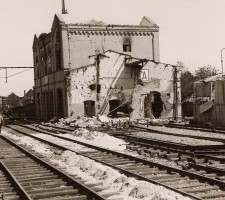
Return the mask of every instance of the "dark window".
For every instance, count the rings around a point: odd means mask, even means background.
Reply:
[[[131,52],[131,44],[123,44],[123,52]]]
[[[35,62],[37,65],[38,61],[38,56],[36,56],[36,62]]]

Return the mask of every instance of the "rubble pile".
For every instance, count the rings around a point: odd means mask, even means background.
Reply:
[[[94,131],[88,130],[84,128],[78,128],[71,134],[63,134],[62,136],[86,143],[97,146],[110,149],[117,151],[122,151],[126,149],[126,143],[124,140],[116,138],[105,133],[97,131]]]
[[[52,119],[48,122],[43,124],[45,124],[50,126],[54,125],[58,127],[66,127],[83,128],[98,129],[98,130],[102,129],[121,128],[119,127],[123,128],[130,123],[129,119],[128,117],[124,118],[111,118],[104,115],[100,115],[97,117],[91,117],[93,118],[87,117],[78,117],[62,118],[57,121],[56,117]]]

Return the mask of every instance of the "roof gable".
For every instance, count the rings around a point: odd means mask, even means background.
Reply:
[[[150,19],[149,17],[145,16],[144,16],[141,21],[140,24],[140,26],[146,26],[153,27],[157,27],[158,28],[157,24]]]
[[[37,44],[37,35],[35,34],[34,36],[32,48],[34,49]]]
[[[61,25],[61,24],[65,24],[65,22],[63,18],[62,18],[60,14],[55,14],[53,21],[51,30],[52,30],[53,33],[55,29],[55,28]]]

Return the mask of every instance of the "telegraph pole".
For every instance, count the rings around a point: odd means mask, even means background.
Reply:
[[[8,72],[7,69],[26,69],[35,68],[33,67],[0,67],[0,69],[5,69],[5,75],[6,73],[5,79],[6,77],[6,84],[8,82],[8,78],[12,76],[8,76]],[[21,73],[21,72],[17,73],[12,75],[15,75]],[[24,71],[23,70],[23,72],[24,72]]]

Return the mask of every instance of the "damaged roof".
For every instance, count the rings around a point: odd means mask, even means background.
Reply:
[[[76,19],[71,18],[69,15],[67,15],[61,16],[60,14],[56,14],[55,17],[57,17],[59,19],[61,23],[72,25],[85,26],[85,25],[96,26],[107,26],[124,27],[142,27],[155,28],[159,28],[156,23],[152,21],[149,17],[145,16],[142,19],[139,25],[124,25],[112,24],[108,24],[102,21],[98,21],[94,19],[85,22],[77,23],[76,24]]]
[[[196,83],[201,82],[213,82],[219,80],[225,80],[225,74],[217,74],[217,75],[206,78],[198,81],[196,81]]]

